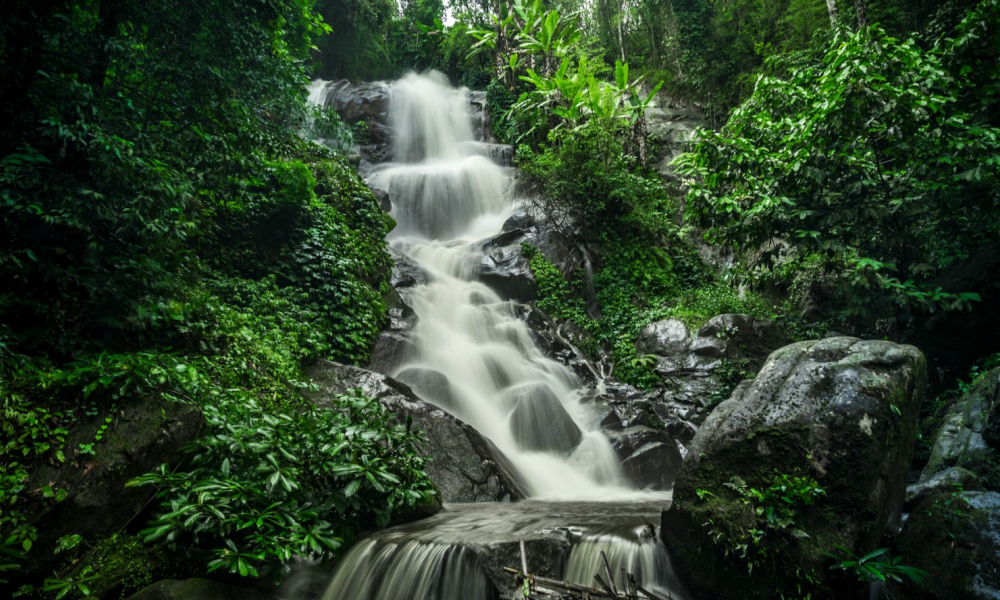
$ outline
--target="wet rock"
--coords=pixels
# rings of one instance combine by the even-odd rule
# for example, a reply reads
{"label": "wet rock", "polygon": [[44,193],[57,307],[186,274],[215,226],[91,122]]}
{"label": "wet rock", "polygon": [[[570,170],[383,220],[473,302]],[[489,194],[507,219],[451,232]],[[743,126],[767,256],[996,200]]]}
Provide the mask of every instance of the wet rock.
{"label": "wet rock", "polygon": [[[29,553],[25,568],[26,573],[43,572],[47,575],[64,559],[52,552],[58,538],[70,534],[79,534],[89,541],[105,538],[121,530],[146,508],[155,491],[148,487],[125,487],[128,480],[158,469],[163,464],[177,465],[184,456],[180,448],[200,435],[203,421],[200,410],[194,405],[144,399],[125,403],[117,411],[102,441],[94,445],[95,455],[67,456],[67,462],[57,467],[42,466],[27,484],[26,489],[35,490],[45,486],[67,491],[67,497],[62,502],[45,505],[29,516],[29,522],[38,529],[34,546],[42,551]],[[80,424],[70,432],[65,448],[76,449],[82,443],[94,443],[94,433],[103,422],[103,414],[97,422]]]}
{"label": "wet rock", "polygon": [[973,600],[994,600],[1000,597],[1000,493],[971,491],[962,493],[932,495],[924,500],[908,518],[896,543],[897,553],[903,564],[923,569],[930,574],[921,586],[908,581],[891,586],[892,597],[910,600],[942,600],[959,598]]}
{"label": "wet rock", "polygon": [[382,210],[387,213],[391,212],[392,206],[388,192],[378,188],[371,188],[372,193],[376,201]]}
{"label": "wet rock", "polygon": [[599,380],[599,371],[589,358],[578,348],[579,344],[592,336],[588,333],[569,321],[561,321],[557,323],[536,306],[530,305],[520,305],[518,309],[520,318],[529,326],[535,344],[550,357],[568,367],[580,378],[593,384]]}
{"label": "wet rock", "polygon": [[407,385],[383,374],[356,367],[326,361],[322,361],[308,372],[311,378],[319,387],[319,391],[309,395],[318,406],[328,405],[332,396],[345,393],[351,389],[360,388],[367,397],[377,399],[394,412],[401,422],[410,416],[414,426],[424,431],[425,443],[420,447],[423,455],[431,458],[425,469],[438,488],[442,502],[472,502],[513,500],[523,498],[525,494],[520,482],[515,479],[508,460],[497,449],[470,426],[416,396]]}
{"label": "wet rock", "polygon": [[523,302],[529,302],[535,298],[537,288],[534,276],[528,265],[528,260],[519,244],[493,248],[485,253],[480,262],[478,279],[490,287],[505,299],[511,299]]}
{"label": "wet rock", "polygon": [[1000,469],[997,465],[996,450],[986,438],[994,439],[994,433],[990,427],[991,419],[996,419],[996,412],[1000,403],[1000,367],[989,372],[964,396],[949,409],[936,436],[928,463],[921,475],[920,482],[927,481],[936,474],[951,467],[962,467],[978,475],[988,489],[1000,490]]}
{"label": "wet rock", "polygon": [[389,374],[394,372],[407,363],[416,355],[416,349],[405,332],[390,330],[381,332],[373,347],[370,360],[366,368],[379,373]]}
{"label": "wet rock", "polygon": [[275,596],[260,591],[233,586],[201,578],[195,578],[186,580],[161,580],[145,588],[128,598],[128,600],[278,600]]}
{"label": "wet rock", "polygon": [[383,82],[371,82],[355,83],[345,80],[330,83],[325,101],[326,106],[335,110],[345,122],[352,123],[371,118],[386,124],[389,104],[389,86]]}
{"label": "wet rock", "polygon": [[953,492],[957,490],[976,491],[982,491],[982,483],[976,474],[960,467],[952,467],[936,473],[925,480],[918,482],[907,487],[904,505],[904,511],[911,512],[928,497],[936,494]]}
{"label": "wet rock", "polygon": [[510,421],[510,427],[514,438],[523,449],[530,451],[570,453],[580,443],[582,436],[580,429],[569,415],[559,400],[546,385],[527,384],[511,390],[506,400],[515,404]]}
{"label": "wet rock", "polygon": [[534,228],[536,224],[535,218],[525,212],[521,212],[513,215],[506,220],[502,227],[502,232],[508,232],[514,230],[528,231]]}
{"label": "wet rock", "polygon": [[683,458],[677,444],[668,432],[645,426],[636,426],[623,431],[612,437],[612,444],[622,462],[622,469],[629,483],[641,489],[670,490],[677,475],[680,471]]}
{"label": "wet rock", "polygon": [[395,374],[394,378],[406,384],[422,399],[446,410],[454,410],[456,403],[450,383],[445,375],[435,370],[419,367],[406,367]]}
{"label": "wet rock", "polygon": [[[771,484],[776,470],[786,474],[809,473],[826,491],[821,508],[802,513],[807,538],[790,536],[772,547],[771,560],[785,565],[790,573],[800,568],[816,574],[824,585],[852,585],[830,577],[827,557],[822,554],[838,543],[855,551],[868,551],[898,529],[907,475],[926,376],[924,356],[912,346],[842,337],[789,345],[773,353],[755,379],[741,383],[732,396],[711,413],[689,446],[689,453],[674,487],[674,505],[664,513],[661,532],[696,598],[776,597],[779,592],[770,580],[747,577],[747,565],[735,555],[725,556],[702,525],[712,519],[719,527],[754,517],[738,494],[725,486],[737,475],[750,487],[763,488]],[[714,493],[709,499],[699,498],[696,489]],[[848,587],[843,594],[857,593]]]}

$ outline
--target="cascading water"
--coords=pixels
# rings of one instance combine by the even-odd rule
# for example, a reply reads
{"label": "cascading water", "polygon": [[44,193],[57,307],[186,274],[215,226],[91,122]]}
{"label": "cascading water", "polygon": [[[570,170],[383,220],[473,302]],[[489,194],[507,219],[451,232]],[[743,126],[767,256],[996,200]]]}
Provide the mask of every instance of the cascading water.
{"label": "cascading water", "polygon": [[372,185],[389,192],[398,226],[389,238],[393,247],[416,261],[430,276],[430,283],[415,290],[411,300],[418,319],[411,336],[418,353],[413,361],[394,374],[420,393],[424,381],[445,375],[449,392],[424,398],[457,416],[491,439],[512,462],[533,497],[575,499],[611,493],[607,488],[625,489],[619,461],[606,437],[596,430],[596,420],[579,401],[580,382],[568,368],[544,356],[533,343],[526,324],[517,318],[512,304],[475,279],[482,252],[475,243],[499,232],[505,220],[518,209],[509,175],[493,161],[475,151],[467,91],[450,88],[440,75],[421,76],[410,74],[392,86],[389,117],[394,132],[394,162],[375,168],[369,178]]}
{"label": "cascading water", "polygon": [[[506,454],[532,498],[557,501],[649,499],[626,484],[619,460],[607,438],[598,430],[597,417],[581,400],[582,384],[570,369],[546,357],[534,343],[527,325],[517,317],[515,306],[476,279],[483,241],[501,231],[503,223],[519,209],[510,176],[474,138],[467,90],[451,88],[441,74],[408,75],[390,87],[389,122],[394,133],[392,162],[374,167],[367,176],[371,186],[388,191],[397,228],[388,236],[391,246],[420,265],[428,273],[428,284],[416,287],[409,299],[418,319],[410,335],[417,352],[411,361],[391,375],[410,385],[416,393],[474,427]],[[462,522],[489,538],[492,534],[481,529],[498,506],[471,506],[454,517],[453,508],[426,522],[377,535],[356,545],[341,561],[323,598],[343,600],[475,600],[492,598],[496,591],[460,545],[474,542],[460,530],[447,530]],[[669,567],[664,551],[634,527],[628,532],[598,532],[581,538],[569,557],[567,574],[591,585],[597,544],[602,544],[612,560],[639,575],[648,587],[658,589]],[[322,101],[322,84],[310,88],[310,101]],[[560,512],[551,505],[532,503],[527,509]]]}

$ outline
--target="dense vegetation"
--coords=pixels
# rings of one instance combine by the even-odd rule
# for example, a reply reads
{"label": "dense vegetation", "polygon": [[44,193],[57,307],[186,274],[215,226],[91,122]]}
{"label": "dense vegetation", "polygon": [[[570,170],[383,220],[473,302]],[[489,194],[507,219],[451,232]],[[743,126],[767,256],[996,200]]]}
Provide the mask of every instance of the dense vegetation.
{"label": "dense vegetation", "polygon": [[[303,367],[319,357],[363,363],[384,320],[389,261],[383,238],[393,224],[343,157],[300,136],[306,126],[336,128],[336,114],[316,114],[305,106],[306,60],[315,40],[328,30],[309,1],[177,2],[15,2],[0,24],[0,278],[0,395],[1,399],[0,534],[3,576],[17,578],[20,564],[51,561],[55,547],[37,547],[36,517],[68,493],[59,484],[32,479],[40,467],[66,469],[105,458],[108,437],[131,420],[132,405],[194,402],[205,414],[204,436],[192,449],[191,469],[144,477],[161,490],[162,511],[147,540],[166,538],[178,549],[197,547],[215,554],[195,561],[243,574],[272,572],[291,555],[331,556],[356,530],[388,521],[397,509],[427,501],[433,492],[412,447],[418,433],[402,429],[379,406],[351,397],[331,409],[316,409],[303,399]],[[60,540],[59,570],[46,581],[18,580],[52,596],[108,588],[122,559],[107,549],[130,545],[73,535]],[[191,493],[211,488],[212,504],[188,504]],[[93,428],[89,439],[70,445],[76,432]],[[319,446],[317,437],[342,443]],[[260,524],[251,534],[247,519]]]}
{"label": "dense vegetation", "polygon": [[[925,345],[930,321],[994,302],[965,270],[1000,234],[1000,4],[995,0],[932,1],[710,0],[563,1],[441,0],[199,0],[14,0],[0,23],[0,440],[0,575],[35,597],[127,594],[156,578],[215,570],[279,579],[290,556],[331,557],[361,529],[382,525],[434,495],[414,446],[420,438],[377,404],[352,394],[320,409],[306,400],[306,367],[320,358],[363,364],[385,319],[390,263],[383,237],[394,225],[340,151],[305,141],[315,133],[350,147],[350,134],[334,113],[306,107],[304,86],[311,74],[372,80],[433,67],[460,84],[487,90],[494,135],[515,146],[522,180],[551,226],[579,245],[595,270],[562,274],[535,249],[526,247],[543,310],[590,333],[583,349],[613,365],[615,376],[643,388],[658,383],[649,358],[636,353],[635,340],[646,323],[675,316],[694,328],[716,314],[731,312],[778,319],[793,339],[814,338],[832,330]],[[59,539],[53,577],[25,577],[19,569],[55,549],[37,547],[39,516],[65,498],[67,489],[35,477],[42,469],[87,468],[110,452],[106,440],[139,404],[166,410],[173,402],[198,406],[206,426],[181,470],[152,472],[133,481],[159,490],[152,520],[98,540],[71,534]],[[709,126],[674,164],[684,182],[666,182],[653,166],[666,157],[648,135],[646,112],[653,105],[701,109]],[[996,365],[994,339],[949,366],[955,375]],[[926,441],[957,394],[942,392],[924,409],[922,456]],[[721,270],[700,258],[706,240],[729,259]],[[780,487],[777,481],[739,490],[762,496]]]}

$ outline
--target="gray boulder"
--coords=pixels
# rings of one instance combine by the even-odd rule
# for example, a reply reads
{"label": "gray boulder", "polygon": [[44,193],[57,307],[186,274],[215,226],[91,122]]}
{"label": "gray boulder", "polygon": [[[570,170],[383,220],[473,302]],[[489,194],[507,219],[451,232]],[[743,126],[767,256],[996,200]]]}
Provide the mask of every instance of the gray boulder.
{"label": "gray boulder", "polygon": [[921,475],[921,482],[926,481],[938,473],[952,467],[961,467],[977,474],[988,489],[1000,490],[1000,467],[997,463],[995,446],[990,442],[995,439],[995,433],[990,425],[996,421],[996,414],[1000,404],[1000,368],[987,372],[973,388],[949,409],[936,436],[928,463]]}
{"label": "gray boulder", "polygon": [[201,578],[194,578],[186,580],[162,580],[155,583],[130,596],[127,600],[278,600],[275,596],[260,591],[233,586]]}
{"label": "gray boulder", "polygon": [[[661,532],[695,598],[735,599],[749,597],[773,598],[792,592],[796,572],[813,573],[822,585],[843,586],[842,594],[857,594],[849,582],[831,577],[825,553],[838,544],[863,553],[877,547],[884,535],[897,532],[926,374],[924,356],[912,346],[842,337],[789,345],[773,353],[755,379],[745,382],[710,414],[689,446],[689,453],[674,487],[673,505],[664,514]],[[776,472],[814,477],[826,493],[813,507],[801,510],[798,525],[809,537],[782,530],[768,532],[769,563],[782,565],[776,586],[772,578],[748,577],[746,563],[736,554],[725,554],[709,535],[705,522],[730,536],[749,527],[766,528],[744,497],[733,489],[736,476],[748,486],[761,490],[773,484]]]}
{"label": "gray boulder", "polygon": [[445,410],[454,410],[457,405],[451,385],[446,376],[439,372],[431,369],[411,366],[399,370],[395,375],[395,379],[406,384],[421,398]]}
{"label": "gray boulder", "polygon": [[890,590],[892,597],[910,600],[949,600],[958,598],[972,600],[994,600],[1000,597],[1000,493],[968,491],[960,493],[940,494],[929,496],[916,508],[907,520],[896,542],[896,550],[902,564],[919,568],[929,573],[921,586],[905,579],[902,584],[893,584]]}
{"label": "gray boulder", "polygon": [[401,423],[411,417],[413,425],[423,431],[425,440],[421,447],[423,455],[432,459],[425,468],[440,492],[440,500],[448,503],[516,500],[524,497],[525,493],[510,462],[495,446],[468,425],[416,396],[408,386],[388,376],[361,368],[322,361],[309,371],[309,376],[320,388],[309,396],[319,406],[329,405],[332,396],[346,393],[352,389],[360,389],[368,397],[377,399],[394,412]]}

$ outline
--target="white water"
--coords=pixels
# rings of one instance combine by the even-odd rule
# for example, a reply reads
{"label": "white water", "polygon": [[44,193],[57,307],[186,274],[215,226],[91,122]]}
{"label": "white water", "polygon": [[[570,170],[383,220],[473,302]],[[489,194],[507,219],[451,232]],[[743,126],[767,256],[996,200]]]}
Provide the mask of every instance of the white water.
{"label": "white water", "polygon": [[420,393],[419,374],[430,370],[445,375],[450,385],[449,397],[425,397],[483,433],[510,459],[533,497],[552,499],[605,498],[629,493],[616,455],[606,437],[597,430],[596,419],[579,400],[581,384],[568,368],[544,356],[532,341],[527,325],[516,317],[514,306],[474,279],[482,253],[476,244],[500,232],[504,221],[519,208],[512,194],[512,182],[505,170],[475,150],[467,90],[450,88],[441,74],[409,75],[392,85],[389,118],[395,134],[392,163],[376,167],[369,176],[371,186],[389,191],[397,226],[390,236],[391,245],[418,263],[431,276],[429,284],[416,288],[410,298],[418,319],[411,336],[417,350],[416,358],[398,374]]}
{"label": "white water", "polygon": [[[397,227],[389,236],[390,245],[419,264],[428,273],[429,283],[415,288],[408,298],[418,318],[410,336],[416,348],[415,358],[392,374],[409,385],[426,400],[457,416],[491,440],[512,463],[531,497],[555,502],[453,507],[428,520],[380,532],[354,546],[341,560],[322,598],[326,600],[488,600],[497,596],[470,548],[493,548],[521,537],[544,535],[555,527],[574,532],[576,542],[566,562],[566,577],[592,586],[598,548],[609,552],[609,561],[634,573],[641,584],[652,590],[666,590],[672,575],[664,548],[641,536],[642,525],[610,526],[644,500],[664,501],[670,492],[642,492],[628,486],[610,441],[599,431],[597,415],[581,402],[582,383],[568,368],[546,357],[534,343],[527,325],[516,316],[514,304],[476,280],[482,242],[501,232],[503,223],[519,209],[509,173],[486,156],[474,137],[467,90],[451,88],[440,74],[408,75],[391,86],[389,121],[394,130],[393,162],[374,167],[369,174],[369,184],[389,192]],[[310,85],[310,101],[323,103],[326,87],[321,82]],[[643,505],[642,517],[658,518],[657,512]],[[580,506],[566,501],[597,500],[599,505]],[[594,526],[596,513],[601,513],[601,526],[578,538]]]}

